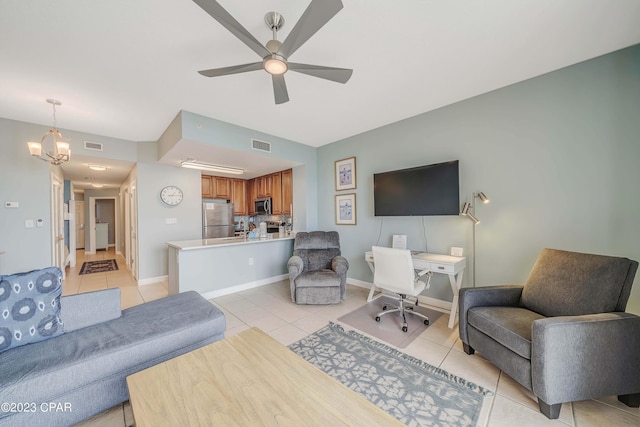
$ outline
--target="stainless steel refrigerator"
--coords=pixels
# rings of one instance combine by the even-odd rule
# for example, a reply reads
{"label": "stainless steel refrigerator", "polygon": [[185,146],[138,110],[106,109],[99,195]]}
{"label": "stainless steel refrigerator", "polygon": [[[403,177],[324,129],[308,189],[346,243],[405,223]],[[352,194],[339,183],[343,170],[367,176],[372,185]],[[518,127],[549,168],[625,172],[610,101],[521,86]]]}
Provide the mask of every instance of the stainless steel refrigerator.
{"label": "stainless steel refrigerator", "polygon": [[203,204],[203,238],[233,237],[235,232],[234,225],[234,205],[230,203],[212,203],[208,202]]}

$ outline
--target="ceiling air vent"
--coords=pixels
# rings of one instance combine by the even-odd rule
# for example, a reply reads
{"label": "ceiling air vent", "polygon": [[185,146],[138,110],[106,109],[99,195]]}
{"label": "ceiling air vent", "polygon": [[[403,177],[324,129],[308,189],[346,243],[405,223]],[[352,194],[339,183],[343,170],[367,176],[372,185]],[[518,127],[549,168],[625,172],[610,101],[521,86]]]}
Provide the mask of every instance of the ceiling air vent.
{"label": "ceiling air vent", "polygon": [[103,151],[103,144],[98,142],[86,141],[84,141],[84,149],[88,150],[97,151]]}
{"label": "ceiling air vent", "polygon": [[266,142],[254,139],[252,139],[251,142],[251,148],[255,150],[271,153],[271,143]]}

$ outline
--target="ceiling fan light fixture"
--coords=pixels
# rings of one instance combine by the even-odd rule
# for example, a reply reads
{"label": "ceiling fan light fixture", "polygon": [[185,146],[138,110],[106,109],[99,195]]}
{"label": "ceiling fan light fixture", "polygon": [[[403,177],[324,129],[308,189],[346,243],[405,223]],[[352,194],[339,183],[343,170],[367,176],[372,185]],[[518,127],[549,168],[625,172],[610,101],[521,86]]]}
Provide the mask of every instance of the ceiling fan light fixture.
{"label": "ceiling fan light fixture", "polygon": [[263,66],[265,70],[269,73],[273,75],[282,75],[288,70],[288,66],[285,58],[274,53],[263,58]]}

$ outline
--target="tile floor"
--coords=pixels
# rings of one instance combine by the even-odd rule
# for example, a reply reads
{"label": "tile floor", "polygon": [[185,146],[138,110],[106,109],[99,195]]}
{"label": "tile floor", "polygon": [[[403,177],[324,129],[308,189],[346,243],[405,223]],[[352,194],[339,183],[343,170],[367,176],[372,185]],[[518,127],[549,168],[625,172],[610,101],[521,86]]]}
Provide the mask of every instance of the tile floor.
{"label": "tile floor", "polygon": [[[402,351],[478,384],[495,392],[482,419],[485,425],[490,427],[569,426],[581,427],[602,426],[640,426],[640,409],[626,407],[612,397],[563,405],[559,420],[550,421],[539,412],[536,401],[530,393],[479,355],[469,356],[464,353],[456,329],[450,330],[447,326],[448,316],[442,316],[412,343]],[[325,326],[329,321],[337,322],[337,318],[365,304],[368,290],[349,285],[346,303],[334,306],[299,306],[291,303],[288,282],[284,281],[217,298],[211,301],[225,313],[227,320],[227,337],[253,326],[259,327],[284,345],[288,345]],[[165,282],[138,287],[127,272],[123,258],[116,256],[121,271],[78,276],[76,271],[71,271],[64,283],[66,294],[117,286],[121,288],[123,308],[161,297],[167,293],[167,286]],[[126,404],[81,423],[86,427],[119,426],[131,425],[131,409]],[[113,257],[113,253],[99,253],[94,259],[107,259]],[[79,271],[82,261],[79,261],[75,270]]]}

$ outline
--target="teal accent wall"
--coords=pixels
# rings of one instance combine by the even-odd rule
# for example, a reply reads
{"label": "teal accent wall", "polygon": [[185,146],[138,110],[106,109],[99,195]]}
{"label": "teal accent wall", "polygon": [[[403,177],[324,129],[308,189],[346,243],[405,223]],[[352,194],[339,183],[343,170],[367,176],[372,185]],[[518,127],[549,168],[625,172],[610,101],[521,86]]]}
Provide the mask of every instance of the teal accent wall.
{"label": "teal accent wall", "polygon": [[[373,276],[363,260],[363,253],[375,244],[390,246],[392,234],[407,234],[409,248],[444,253],[452,246],[462,246],[469,261],[463,285],[470,286],[472,282],[472,226],[469,220],[459,217],[373,217],[373,173],[453,160],[460,160],[460,202],[471,201],[472,192],[483,191],[491,198],[491,204],[476,206],[476,216],[482,220],[476,228],[476,282],[478,286],[524,282],[541,249],[546,247],[627,257],[640,261],[640,241],[638,184],[640,180],[640,49],[638,45],[566,68],[318,148],[318,206],[319,228],[340,231],[343,251],[350,263],[349,277],[370,283]],[[335,192],[333,175],[334,161],[352,156],[357,157],[357,226],[336,226],[334,220],[334,195],[350,191]],[[426,295],[451,300],[452,294],[447,280],[435,280]],[[636,281],[627,310],[640,314],[640,278]]]}

